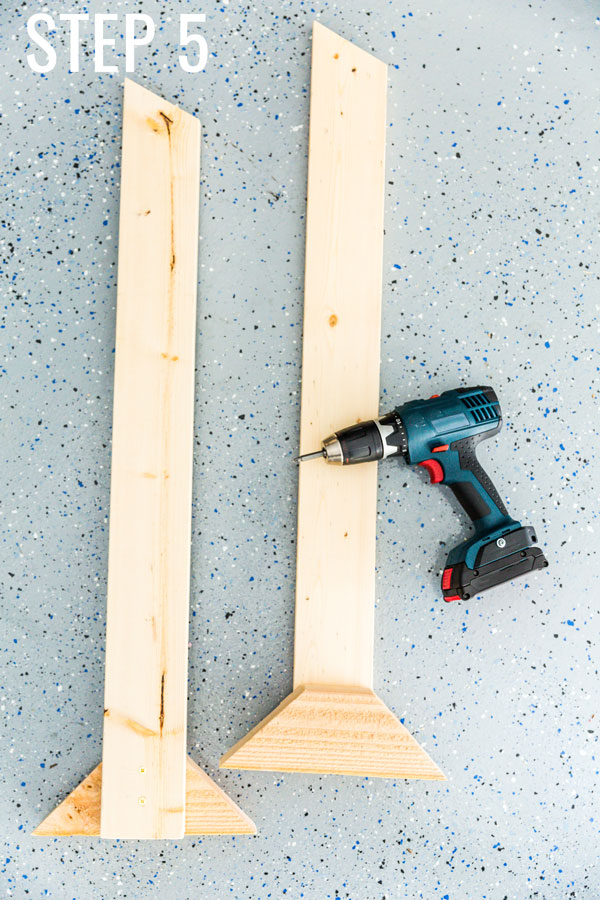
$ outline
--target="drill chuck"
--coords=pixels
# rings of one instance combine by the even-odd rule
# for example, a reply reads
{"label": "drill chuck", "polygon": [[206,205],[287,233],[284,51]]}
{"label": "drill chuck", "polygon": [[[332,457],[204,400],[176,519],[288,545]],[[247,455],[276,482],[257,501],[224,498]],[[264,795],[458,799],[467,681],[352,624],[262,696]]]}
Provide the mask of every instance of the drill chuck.
{"label": "drill chuck", "polygon": [[350,465],[381,460],[393,455],[406,455],[408,447],[406,433],[398,415],[394,412],[379,419],[358,423],[338,431],[323,440],[321,451],[300,456],[299,461],[315,458],[322,456],[326,462],[336,465]]}
{"label": "drill chuck", "polygon": [[333,434],[322,442],[322,453],[325,459],[328,463],[342,465],[344,464],[344,459],[342,447],[336,434]]}
{"label": "drill chuck", "polygon": [[323,452],[327,461],[335,464],[346,465],[379,460],[383,457],[383,441],[374,421],[372,420],[348,427],[332,435],[323,442]]}

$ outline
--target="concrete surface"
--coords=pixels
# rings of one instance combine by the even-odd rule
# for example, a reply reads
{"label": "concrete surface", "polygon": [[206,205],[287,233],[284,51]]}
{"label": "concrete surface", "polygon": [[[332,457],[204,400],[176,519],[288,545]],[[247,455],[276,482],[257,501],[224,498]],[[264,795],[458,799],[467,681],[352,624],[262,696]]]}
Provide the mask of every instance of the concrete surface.
{"label": "concrete surface", "polygon": [[[123,58],[117,75],[94,74],[88,29],[81,73],[68,74],[63,36],[57,69],[43,77],[28,69],[25,22],[39,4],[4,4],[0,16],[1,59],[2,479],[0,530],[3,634],[1,679],[2,895],[14,898],[211,900],[436,898],[440,900],[599,897],[597,720],[598,492],[598,137],[599,6],[582,0],[434,1],[426,5],[282,2],[203,5],[210,56],[205,73],[190,76],[178,68],[178,13],[200,11],[184,1],[135,3],[94,1],[77,7],[93,12],[149,12],[161,28],[149,53],[142,53],[134,78],[201,117],[203,141],[189,727],[189,752],[257,822],[260,836],[158,843],[31,839],[30,831],[100,759],[101,742],[111,421]],[[447,549],[468,531],[453,502],[418,474],[390,465],[380,471],[375,688],[450,776],[447,783],[435,784],[217,771],[218,758],[288,693],[292,675],[297,433],[299,406],[310,27],[315,17],[390,64],[381,408],[461,384],[494,383],[508,420],[497,442],[480,453],[515,516],[536,525],[551,565],[547,571],[464,604],[443,604],[437,582]]]}

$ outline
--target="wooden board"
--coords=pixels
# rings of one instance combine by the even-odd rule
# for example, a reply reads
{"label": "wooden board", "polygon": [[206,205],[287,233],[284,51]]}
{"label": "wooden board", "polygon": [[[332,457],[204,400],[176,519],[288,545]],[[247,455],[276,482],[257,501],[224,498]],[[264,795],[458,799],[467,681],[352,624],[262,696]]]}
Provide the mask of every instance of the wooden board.
{"label": "wooden board", "polygon": [[109,838],[176,838],[184,834],[187,674],[197,266],[200,158],[200,121],[128,79],[125,85],[119,245],[119,257],[111,486],[101,835]]}
{"label": "wooden board", "polygon": [[[297,551],[294,693],[222,758],[221,767],[388,777],[442,779],[443,773],[372,690],[375,586],[376,464],[341,469],[317,459],[300,466]],[[378,415],[386,105],[386,65],[317,23],[313,30],[300,453],[314,452],[334,430]]]}
{"label": "wooden board", "polygon": [[[256,834],[256,826],[239,808],[189,757],[186,766],[185,835],[214,834]],[[100,836],[100,814],[102,783],[102,764],[100,764],[90,774],[32,833],[36,836]]]}
{"label": "wooden board", "polygon": [[180,838],[185,834],[255,834],[254,824],[186,754],[186,712],[196,308],[200,146],[200,125],[198,120],[128,79],[125,86],[121,194],[109,557],[103,761],[34,831],[34,835],[99,835],[106,838]]}
{"label": "wooden board", "polygon": [[[385,64],[316,22],[313,30],[301,416],[300,453],[318,450],[322,439],[341,427],[377,416],[379,396],[380,336],[387,72]],[[368,465],[342,469],[319,460],[300,465],[298,520],[294,686],[310,682],[372,687],[377,467]]]}
{"label": "wooden board", "polygon": [[438,780],[444,780],[444,775],[423,749],[373,691],[366,689],[310,685],[297,687],[271,714],[221,759],[220,767],[265,770]]}

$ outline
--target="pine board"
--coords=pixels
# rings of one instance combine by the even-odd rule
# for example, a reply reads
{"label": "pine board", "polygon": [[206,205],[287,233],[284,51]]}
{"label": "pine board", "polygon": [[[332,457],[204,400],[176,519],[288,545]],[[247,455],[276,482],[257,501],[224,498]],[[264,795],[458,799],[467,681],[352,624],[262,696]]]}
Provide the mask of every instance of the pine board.
{"label": "pine board", "polygon": [[125,85],[121,191],[111,487],[101,829],[102,837],[175,838],[184,834],[187,670],[197,269],[200,156],[200,124],[197,119],[128,79]]}
{"label": "pine board", "polygon": [[[387,70],[385,64],[316,22],[313,29],[302,377],[300,453],[318,450],[321,440],[339,428],[377,416],[379,396],[380,340]],[[377,465],[366,465],[343,469],[318,460],[300,465],[297,554],[294,684],[318,683],[372,687],[373,651]]]}

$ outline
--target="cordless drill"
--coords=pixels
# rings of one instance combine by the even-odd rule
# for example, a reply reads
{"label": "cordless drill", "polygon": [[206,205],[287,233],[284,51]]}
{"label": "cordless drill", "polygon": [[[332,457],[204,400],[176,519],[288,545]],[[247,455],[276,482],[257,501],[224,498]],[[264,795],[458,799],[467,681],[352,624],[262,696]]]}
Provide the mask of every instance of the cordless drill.
{"label": "cordless drill", "polygon": [[447,484],[473,523],[475,534],[453,549],[448,556],[441,583],[444,599],[448,602],[472,597],[491,587],[548,565],[542,550],[535,546],[537,540],[534,527],[522,525],[510,517],[492,482],[475,457],[478,442],[496,435],[502,426],[502,415],[496,392],[489,385],[451,390],[424,400],[412,401],[400,406],[381,418],[356,424],[335,433],[323,441],[321,450],[299,457],[299,461],[322,457],[330,464],[349,465],[402,456],[409,465],[418,465],[426,469],[432,483]]}

